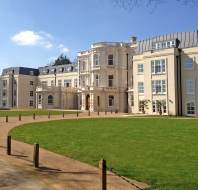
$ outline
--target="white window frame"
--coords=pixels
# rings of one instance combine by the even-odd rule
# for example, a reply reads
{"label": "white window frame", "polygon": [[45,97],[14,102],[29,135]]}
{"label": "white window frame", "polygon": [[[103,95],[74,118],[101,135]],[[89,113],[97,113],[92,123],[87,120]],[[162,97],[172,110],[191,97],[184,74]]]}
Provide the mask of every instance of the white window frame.
{"label": "white window frame", "polygon": [[[184,65],[184,69],[187,70],[192,70],[193,68],[194,62],[193,58],[188,58],[186,59],[185,60]],[[191,61],[193,62],[190,62]],[[189,63],[190,63],[190,64],[189,65]]]}
{"label": "white window frame", "polygon": [[140,81],[139,83],[138,81],[138,93],[140,94],[144,94],[144,82]]}
{"label": "white window frame", "polygon": [[166,80],[152,80],[152,85],[151,83],[152,87],[152,94],[166,94]]}
{"label": "white window frame", "polygon": [[94,54],[93,57],[93,61],[94,65],[93,63],[94,66],[99,66],[99,55],[98,54]]}
{"label": "white window frame", "polygon": [[[154,75],[161,74],[165,74],[166,72],[166,60],[165,59],[161,59],[159,60],[151,60],[151,73]],[[158,70],[159,68],[159,72]]]}
{"label": "white window frame", "polygon": [[189,95],[194,95],[195,93],[195,80],[191,79],[187,79],[185,82],[186,90],[186,94]]}
{"label": "white window frame", "polygon": [[144,72],[144,64],[141,63],[137,65],[137,70],[138,74],[143,74]]}
{"label": "white window frame", "polygon": [[[194,101],[190,101],[186,103],[186,109],[187,115],[195,115],[196,113],[196,109],[195,102]],[[193,108],[192,110],[193,106],[190,106],[188,107],[188,104],[193,104],[194,106],[194,110]],[[188,110],[188,108],[191,108],[191,109]],[[192,113],[193,111],[195,113]],[[191,113],[189,113],[190,111]]]}

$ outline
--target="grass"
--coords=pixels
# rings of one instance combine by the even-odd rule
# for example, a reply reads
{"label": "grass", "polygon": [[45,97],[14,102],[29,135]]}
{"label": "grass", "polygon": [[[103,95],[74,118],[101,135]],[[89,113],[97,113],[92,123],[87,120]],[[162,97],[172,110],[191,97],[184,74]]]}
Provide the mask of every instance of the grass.
{"label": "grass", "polygon": [[110,119],[91,119],[71,120],[53,121],[41,123],[23,125],[12,130],[11,134],[13,138],[28,143],[32,144],[36,142],[40,143],[41,147],[66,156],[91,164],[97,166],[100,159],[103,158],[107,159],[108,168],[113,167],[119,174],[151,184],[151,190],[198,190],[198,120],[192,119],[149,118],[125,118]]}
{"label": "grass", "polygon": [[[63,111],[52,110],[48,110],[32,109],[18,109],[14,110],[0,110],[0,117],[6,117],[4,116],[14,117],[19,115],[20,113],[23,116],[28,116],[33,115],[34,112],[37,115],[48,115],[49,111],[51,114],[52,115],[59,115],[63,113]],[[75,113],[74,112],[70,111],[65,111],[65,114]]]}

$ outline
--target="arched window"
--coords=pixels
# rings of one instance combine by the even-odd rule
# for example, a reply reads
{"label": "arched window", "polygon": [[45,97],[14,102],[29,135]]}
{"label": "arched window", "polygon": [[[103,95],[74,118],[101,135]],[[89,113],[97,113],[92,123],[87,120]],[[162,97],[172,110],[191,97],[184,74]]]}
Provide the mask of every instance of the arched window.
{"label": "arched window", "polygon": [[195,113],[195,106],[194,102],[191,102],[187,103],[187,114],[190,115],[194,115]]}
{"label": "arched window", "polygon": [[53,103],[53,97],[54,96],[50,95],[48,97],[48,105],[52,105]]}

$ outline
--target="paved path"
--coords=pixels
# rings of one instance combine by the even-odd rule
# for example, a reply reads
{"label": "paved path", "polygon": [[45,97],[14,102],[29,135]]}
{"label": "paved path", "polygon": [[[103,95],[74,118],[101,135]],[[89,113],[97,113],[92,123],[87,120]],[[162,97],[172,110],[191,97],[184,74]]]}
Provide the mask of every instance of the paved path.
{"label": "paved path", "polygon": [[[12,156],[6,156],[6,141],[7,135],[10,129],[19,125],[26,123],[44,121],[48,121],[47,116],[37,116],[35,121],[29,116],[27,117],[22,117],[22,121],[18,121],[17,117],[9,118],[9,123],[5,123],[5,118],[0,118],[0,189],[3,190],[100,190],[100,180],[99,173],[97,168],[89,165],[66,157],[47,151],[43,149],[40,150],[40,169],[35,169],[32,164],[32,158],[33,146],[23,143],[15,141],[12,141]],[[130,183],[126,181],[111,173],[108,173],[107,181],[108,183],[108,190],[138,190],[133,184],[137,185],[139,187],[144,188],[148,185],[131,180]],[[112,114],[105,116],[104,112],[100,117],[122,117],[122,114]],[[70,114],[69,115],[65,115],[65,119],[77,118],[75,114]],[[62,119],[62,116],[51,116],[51,120]],[[79,118],[89,118],[86,113],[81,113]],[[96,113],[94,115],[92,112],[91,117],[98,117]]]}

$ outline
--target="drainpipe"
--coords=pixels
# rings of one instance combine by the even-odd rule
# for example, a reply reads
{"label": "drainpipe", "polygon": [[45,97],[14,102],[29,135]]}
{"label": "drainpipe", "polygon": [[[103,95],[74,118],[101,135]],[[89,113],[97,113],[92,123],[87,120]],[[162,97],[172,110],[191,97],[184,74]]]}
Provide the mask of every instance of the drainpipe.
{"label": "drainpipe", "polygon": [[127,89],[126,96],[127,104],[126,102],[127,106],[127,114],[129,109],[128,106],[128,92],[129,88],[128,75],[128,70],[129,64],[128,66],[129,59],[128,61],[129,57],[128,59],[129,56],[127,52],[126,57],[127,61],[126,59],[127,67]]}

